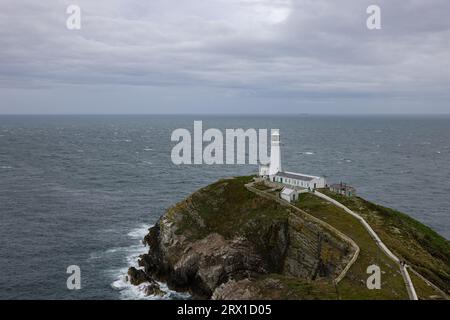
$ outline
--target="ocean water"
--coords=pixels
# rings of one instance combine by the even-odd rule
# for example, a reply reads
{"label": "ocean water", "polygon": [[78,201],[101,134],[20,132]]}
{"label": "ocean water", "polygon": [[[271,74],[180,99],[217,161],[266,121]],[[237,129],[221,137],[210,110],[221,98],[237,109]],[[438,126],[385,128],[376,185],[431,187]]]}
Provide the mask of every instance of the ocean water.
{"label": "ocean water", "polygon": [[[277,128],[281,129],[283,167],[288,170],[326,176],[329,182],[345,181],[356,187],[359,194],[370,200],[403,211],[434,229],[446,238],[450,238],[450,117],[412,116],[300,116],[0,116],[0,295],[0,299],[135,299],[145,298],[138,288],[130,286],[122,280],[128,267],[136,264],[138,255],[146,251],[141,241],[147,230],[168,207],[203,186],[223,177],[255,173],[258,167],[250,165],[191,165],[177,166],[171,163],[170,155],[173,144],[169,138],[175,128],[186,128],[193,132],[193,120],[203,120],[203,128]],[[81,290],[69,291],[66,286],[68,265],[78,265],[81,269]],[[189,296],[168,291],[165,299],[183,299]]]}

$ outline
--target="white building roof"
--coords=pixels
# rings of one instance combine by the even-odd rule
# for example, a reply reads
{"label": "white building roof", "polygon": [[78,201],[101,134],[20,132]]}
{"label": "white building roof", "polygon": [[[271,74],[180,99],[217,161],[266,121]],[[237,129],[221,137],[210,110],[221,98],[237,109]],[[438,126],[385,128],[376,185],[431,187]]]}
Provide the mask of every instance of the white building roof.
{"label": "white building roof", "polygon": [[320,177],[319,177],[308,175],[298,173],[290,172],[279,172],[275,175],[277,176],[294,179],[305,181],[311,181],[315,179],[320,179]]}
{"label": "white building roof", "polygon": [[294,190],[286,187],[284,188],[283,189],[281,193],[284,195],[290,196],[291,195],[297,191]]}

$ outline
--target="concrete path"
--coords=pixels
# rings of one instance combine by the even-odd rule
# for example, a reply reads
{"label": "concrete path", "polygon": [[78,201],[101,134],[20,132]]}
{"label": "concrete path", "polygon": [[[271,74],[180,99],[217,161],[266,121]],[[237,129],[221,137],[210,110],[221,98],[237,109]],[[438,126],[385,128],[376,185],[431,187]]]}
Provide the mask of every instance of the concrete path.
{"label": "concrete path", "polygon": [[339,202],[317,191],[316,190],[313,194],[333,204],[342,209],[354,217],[361,222],[370,235],[374,240],[377,245],[384,253],[398,264],[405,283],[408,294],[411,300],[418,300],[418,297],[411,279],[406,265],[400,265],[400,259],[391,252],[387,246],[383,243],[379,237],[367,222],[358,214],[354,212]]}

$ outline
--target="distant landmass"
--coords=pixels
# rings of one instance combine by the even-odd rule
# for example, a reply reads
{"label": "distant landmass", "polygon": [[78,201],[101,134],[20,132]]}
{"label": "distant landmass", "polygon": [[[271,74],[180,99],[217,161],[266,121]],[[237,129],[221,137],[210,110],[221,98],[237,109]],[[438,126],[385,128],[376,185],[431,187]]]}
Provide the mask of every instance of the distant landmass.
{"label": "distant landmass", "polygon": [[[130,268],[128,274],[129,280],[136,285],[146,284],[147,293],[153,295],[164,295],[156,281],[166,282],[171,289],[190,292],[194,298],[223,299],[410,299],[399,265],[384,253],[360,222],[342,209],[309,192],[300,194],[298,200],[291,204],[278,198],[281,188],[277,189],[253,177],[236,177],[222,180],[199,190],[183,201],[168,209],[144,239],[144,243],[149,245],[149,253],[141,256],[139,262],[140,269]],[[401,258],[401,264],[407,264],[418,299],[446,299],[450,288],[450,243],[431,229],[402,213],[366,201],[358,197],[348,197],[325,190],[319,190],[356,211],[366,220],[392,252]],[[370,290],[366,285],[368,266],[374,264],[381,268],[381,289]]]}

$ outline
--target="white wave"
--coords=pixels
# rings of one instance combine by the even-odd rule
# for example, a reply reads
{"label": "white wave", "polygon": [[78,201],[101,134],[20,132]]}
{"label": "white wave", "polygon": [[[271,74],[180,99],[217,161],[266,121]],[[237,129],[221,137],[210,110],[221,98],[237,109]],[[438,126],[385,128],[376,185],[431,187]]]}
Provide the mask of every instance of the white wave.
{"label": "white wave", "polygon": [[[160,300],[183,299],[189,299],[190,295],[187,293],[182,293],[173,291],[168,288],[167,285],[161,282],[158,282],[161,290],[166,293],[163,296],[147,295],[145,293],[146,286],[150,283],[145,282],[137,286],[132,285],[127,281],[125,276],[122,276],[112,283],[111,286],[114,290],[120,291],[120,295],[122,300]],[[126,273],[126,269],[122,271]]]}
{"label": "white wave", "polygon": [[13,169],[13,167],[9,166],[0,166],[0,169]]}
{"label": "white wave", "polygon": [[153,149],[148,147],[147,147],[142,150],[146,151],[153,151]]}
{"label": "white wave", "polygon": [[89,262],[93,261],[91,260],[96,260],[101,258],[102,256],[102,254],[95,252],[93,253],[91,253],[89,258],[86,260]]}
{"label": "white wave", "polygon": [[140,227],[133,229],[128,233],[127,234],[130,238],[135,239],[140,239],[142,240],[148,232],[151,227],[153,227],[153,225],[141,225]]}
{"label": "white wave", "polygon": [[346,163],[350,163],[354,162],[350,159],[345,158],[341,158],[336,161],[340,164],[341,164],[345,162]]}
{"label": "white wave", "polygon": [[309,155],[313,155],[316,153],[312,152],[305,152],[302,154]]}
{"label": "white wave", "polygon": [[107,254],[111,254],[119,252],[125,252],[129,251],[129,247],[115,247],[117,248],[113,248],[106,250],[105,254],[106,253]]}
{"label": "white wave", "polygon": [[166,294],[163,296],[146,296],[145,291],[146,285],[149,283],[144,283],[138,286],[135,286],[125,279],[129,268],[134,266],[137,270],[143,268],[138,266],[138,260],[140,255],[148,252],[148,248],[141,242],[151,226],[152,225],[142,225],[127,232],[127,236],[136,241],[137,244],[126,247],[120,247],[112,248],[106,251],[108,253],[112,253],[123,252],[126,258],[126,266],[120,269],[108,270],[107,272],[114,279],[111,285],[112,289],[119,291],[120,299],[127,300],[136,300],[140,299],[151,300],[174,299],[189,299],[190,295],[187,293],[181,293],[170,290],[165,283],[159,282],[160,288]]}

